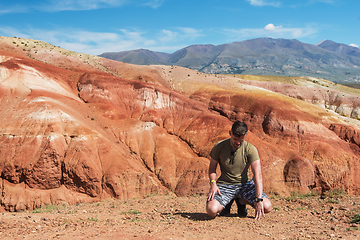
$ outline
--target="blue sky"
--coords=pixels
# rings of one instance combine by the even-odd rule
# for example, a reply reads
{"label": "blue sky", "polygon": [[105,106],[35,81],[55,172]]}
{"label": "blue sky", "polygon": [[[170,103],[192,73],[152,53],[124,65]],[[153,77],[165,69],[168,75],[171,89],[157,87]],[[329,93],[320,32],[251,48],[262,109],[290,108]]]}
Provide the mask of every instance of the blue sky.
{"label": "blue sky", "polygon": [[356,47],[360,46],[360,0],[190,0],[51,0],[18,0],[14,1],[0,0],[0,36],[29,38],[44,41],[63,48],[78,52],[97,55],[106,52],[116,52],[143,48],[155,51],[171,53],[183,47],[195,44],[210,44],[217,45],[261,37],[297,39],[305,43],[314,44],[326,39]]}

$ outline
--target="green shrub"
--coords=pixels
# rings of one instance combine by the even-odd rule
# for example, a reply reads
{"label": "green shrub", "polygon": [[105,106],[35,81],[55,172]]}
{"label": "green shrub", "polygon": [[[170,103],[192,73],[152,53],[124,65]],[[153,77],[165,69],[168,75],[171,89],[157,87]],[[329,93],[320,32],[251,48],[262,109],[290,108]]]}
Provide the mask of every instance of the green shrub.
{"label": "green shrub", "polygon": [[98,217],[97,219],[97,215],[96,217],[92,217],[88,218],[88,222],[89,221],[99,222]]}
{"label": "green shrub", "polygon": [[140,214],[142,213],[136,210],[130,210],[126,212],[122,212],[122,214],[130,213],[133,214]]}
{"label": "green shrub", "polygon": [[36,213],[51,212],[55,210],[58,210],[59,206],[49,205],[45,205],[38,209],[35,209],[31,212]]}
{"label": "green shrub", "polygon": [[330,199],[327,200],[327,203],[334,203],[338,204],[340,202],[338,200],[330,198]]}
{"label": "green shrub", "polygon": [[350,223],[360,223],[360,214],[358,214],[354,215],[351,219],[350,217]]}
{"label": "green shrub", "polygon": [[332,189],[326,192],[325,191],[325,196],[330,197],[339,197],[346,196],[347,194],[347,193],[344,189],[340,188],[336,188],[338,189]]}

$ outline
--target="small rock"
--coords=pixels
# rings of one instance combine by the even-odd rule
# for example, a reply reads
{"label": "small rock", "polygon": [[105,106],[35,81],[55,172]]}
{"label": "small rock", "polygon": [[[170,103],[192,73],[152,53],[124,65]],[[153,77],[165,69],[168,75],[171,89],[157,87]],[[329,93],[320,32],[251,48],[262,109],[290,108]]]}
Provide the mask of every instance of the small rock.
{"label": "small rock", "polygon": [[348,208],[344,206],[340,206],[339,209],[339,210],[350,211],[349,208]]}

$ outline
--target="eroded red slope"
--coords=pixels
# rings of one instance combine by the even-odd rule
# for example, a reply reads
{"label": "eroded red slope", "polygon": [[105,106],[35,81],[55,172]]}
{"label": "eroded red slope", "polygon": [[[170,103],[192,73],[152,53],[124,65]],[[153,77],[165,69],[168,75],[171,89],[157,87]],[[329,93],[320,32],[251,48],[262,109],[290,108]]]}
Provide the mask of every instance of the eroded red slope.
{"label": "eroded red slope", "polygon": [[265,189],[270,194],[288,194],[292,191],[304,191],[315,190],[321,192],[329,189],[342,187],[350,193],[358,194],[360,183],[356,176],[359,171],[359,158],[358,128],[344,122],[334,114],[305,102],[263,89],[241,84],[230,78],[200,74],[187,69],[161,66],[136,66],[98,58],[86,59],[94,65],[84,63],[84,57],[69,56],[56,52],[50,55],[42,49],[40,57],[36,60],[19,51],[10,51],[11,45],[4,44],[6,51],[0,52],[0,137],[1,205],[9,211],[38,208],[43,204],[72,203],[83,201],[93,201],[110,197],[124,198],[145,196],[154,192],[163,193],[170,190],[178,195],[203,194],[208,191],[208,154],[214,143],[227,137],[232,121],[238,119],[247,122],[250,128],[248,140],[258,148],[262,160]]}

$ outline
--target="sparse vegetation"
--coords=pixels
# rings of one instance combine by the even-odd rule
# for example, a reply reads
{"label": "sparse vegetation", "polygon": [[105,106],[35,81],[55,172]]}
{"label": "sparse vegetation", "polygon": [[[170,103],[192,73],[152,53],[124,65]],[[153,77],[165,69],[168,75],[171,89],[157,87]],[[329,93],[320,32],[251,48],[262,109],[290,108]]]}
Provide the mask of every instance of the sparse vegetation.
{"label": "sparse vegetation", "polygon": [[358,214],[354,215],[350,220],[350,223],[360,223],[360,214]]}
{"label": "sparse vegetation", "polygon": [[[144,199],[147,198],[155,196],[159,194],[156,190],[155,192],[153,192],[143,197]],[[168,192],[165,192],[164,195],[168,195]]]}
{"label": "sparse vegetation", "polygon": [[136,210],[130,210],[126,212],[122,212],[121,214],[128,214],[126,213],[133,214],[141,214],[141,212]]}
{"label": "sparse vegetation", "polygon": [[325,196],[328,197],[339,197],[346,196],[347,194],[347,193],[344,189],[340,188],[336,188],[338,189],[332,189],[326,192],[325,191]]}
{"label": "sparse vegetation", "polygon": [[318,196],[318,194],[313,192],[309,192],[304,194],[302,194],[295,192],[291,192],[290,197],[288,197],[284,198],[288,201],[291,201],[295,199],[302,199],[311,197]]}
{"label": "sparse vegetation", "polygon": [[[225,236],[230,239],[234,239],[240,235],[245,238],[264,238],[264,230],[273,239],[308,239],[310,235],[315,239],[324,239],[324,232],[335,234],[337,239],[356,239],[355,235],[359,235],[360,213],[358,209],[359,196],[346,196],[339,199],[340,207],[326,201],[319,201],[313,193],[301,194],[292,193],[294,201],[288,202],[285,197],[277,197],[271,198],[274,210],[259,222],[253,221],[254,209],[248,206],[249,215],[247,219],[240,219],[236,217],[236,204],[233,205],[231,216],[223,217],[209,218],[204,211],[205,196],[187,197],[181,197],[161,195],[156,195],[145,198],[114,199],[90,203],[81,203],[74,205],[59,206],[47,205],[39,209],[32,215],[31,211],[12,213],[6,213],[2,215],[0,228],[3,235],[8,237],[19,236],[31,236],[35,239],[45,238],[50,239],[57,234],[63,238],[90,238],[94,236],[101,238],[113,238],[120,234],[125,238],[132,238],[136,235],[139,239],[156,237],[160,232],[163,238],[173,238],[200,239],[207,238],[209,231],[209,226],[220,226],[211,231],[219,236]],[[253,228],[253,224],[261,224],[262,228]]]}
{"label": "sparse vegetation", "polygon": [[353,231],[356,230],[354,231],[360,230],[359,227],[350,227],[345,229],[348,231]]}
{"label": "sparse vegetation", "polygon": [[88,222],[89,221],[99,222],[98,217],[97,219],[97,215],[96,217],[92,217],[88,218]]}
{"label": "sparse vegetation", "polygon": [[269,82],[277,82],[290,84],[297,85],[301,85],[305,83],[310,81],[311,83],[312,84],[319,85],[319,87],[327,87],[327,88],[336,90],[344,92],[344,93],[360,95],[360,87],[356,84],[339,84],[335,82],[328,81],[324,79],[315,79],[307,77],[299,76],[281,76],[259,75],[253,75],[239,74],[233,75],[235,74],[230,74],[227,76],[231,76],[239,78],[246,80],[262,81]]}
{"label": "sparse vegetation", "polygon": [[38,209],[35,209],[31,212],[35,213],[39,213],[50,212],[57,210],[59,207],[60,206],[49,205],[45,205]]}
{"label": "sparse vegetation", "polygon": [[328,204],[329,203],[332,203],[339,204],[339,201],[335,199],[331,198],[329,199],[327,199]]}

